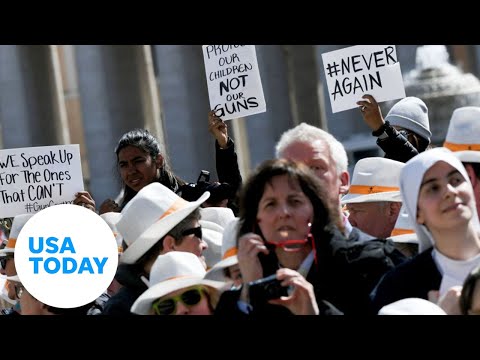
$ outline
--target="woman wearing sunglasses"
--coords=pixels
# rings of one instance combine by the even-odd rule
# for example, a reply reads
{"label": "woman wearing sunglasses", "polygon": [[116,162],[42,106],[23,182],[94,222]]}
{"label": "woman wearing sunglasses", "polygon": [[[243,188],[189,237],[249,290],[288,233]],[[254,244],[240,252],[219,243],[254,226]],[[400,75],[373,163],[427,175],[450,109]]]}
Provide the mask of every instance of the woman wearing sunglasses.
{"label": "woman wearing sunglasses", "polygon": [[150,276],[150,287],[136,300],[131,309],[132,313],[140,315],[212,315],[216,306],[220,292],[228,285],[224,282],[209,280],[204,279],[205,269],[197,256],[187,252],[172,252],[159,256],[153,265]]}
{"label": "woman wearing sunglasses", "polygon": [[[321,301],[322,297],[319,284],[320,277],[318,266],[329,251],[325,250],[331,239],[333,226],[343,230],[343,224],[338,213],[330,210],[321,182],[305,165],[283,160],[269,160],[260,165],[244,186],[240,199],[240,223],[238,235],[238,250],[237,257],[244,284],[241,290],[225,292],[220,301],[216,314],[221,315],[240,315],[245,312],[254,315],[270,314],[287,315],[342,314],[339,310],[326,301]],[[273,275],[277,281],[260,281],[262,288],[259,292],[258,280]],[[278,285],[285,288],[287,295],[278,297],[280,293],[273,293],[280,289]]]}

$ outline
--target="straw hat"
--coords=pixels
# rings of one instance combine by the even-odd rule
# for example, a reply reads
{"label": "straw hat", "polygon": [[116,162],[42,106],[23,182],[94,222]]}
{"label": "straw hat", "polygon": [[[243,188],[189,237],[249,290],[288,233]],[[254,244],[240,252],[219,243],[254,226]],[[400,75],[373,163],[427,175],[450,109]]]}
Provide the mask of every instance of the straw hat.
{"label": "straw hat", "polygon": [[121,218],[116,224],[117,228],[128,246],[119,259],[121,263],[133,264],[152,248],[158,241],[203,203],[210,196],[210,192],[205,192],[197,201],[189,202],[183,199],[162,184],[156,182],[148,185],[141,189],[129,203],[123,209]]}
{"label": "straw hat", "polygon": [[399,187],[400,171],[404,167],[404,163],[393,160],[380,157],[364,158],[358,161],[355,166],[349,191],[341,200],[341,204],[372,202],[387,201],[398,202],[402,201]]}
{"label": "straw hat", "polygon": [[443,146],[454,152],[457,157],[463,162],[480,162],[480,107],[467,106],[459,108],[454,111],[451,118],[445,141]]}
{"label": "straw hat", "polygon": [[189,252],[173,251],[163,255],[159,255],[152,267],[150,275],[150,286],[134,303],[131,308],[131,312],[142,315],[148,314],[151,308],[152,304],[155,300],[175,291],[197,285],[204,285],[218,291],[224,288],[227,283],[204,279],[205,270],[203,265],[196,255]]}

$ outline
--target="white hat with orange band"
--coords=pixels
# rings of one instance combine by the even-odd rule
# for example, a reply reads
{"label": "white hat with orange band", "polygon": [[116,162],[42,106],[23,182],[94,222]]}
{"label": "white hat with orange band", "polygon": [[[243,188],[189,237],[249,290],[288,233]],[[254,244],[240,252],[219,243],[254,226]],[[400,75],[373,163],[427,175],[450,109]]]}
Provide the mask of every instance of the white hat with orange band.
{"label": "white hat with orange band", "polygon": [[222,245],[222,260],[215,264],[206,274],[204,278],[219,281],[225,281],[229,280],[223,275],[223,269],[227,268],[236,264],[238,264],[237,251],[238,253],[237,242],[237,236],[238,226],[239,222],[237,217],[225,226],[223,234]]}
{"label": "white hat with orange band", "polygon": [[467,106],[455,109],[452,115],[444,144],[442,145],[451,150],[460,161],[465,162],[471,162],[480,163],[480,107]]}
{"label": "white hat with orange band", "polygon": [[14,217],[11,228],[8,241],[5,247],[0,250],[0,256],[9,254],[13,254],[15,252],[15,248],[16,242],[21,230],[28,221],[35,214],[22,214]]}
{"label": "white hat with orange band", "polygon": [[395,242],[400,243],[406,243],[419,244],[418,239],[414,229],[413,225],[410,220],[405,206],[402,206],[400,211],[394,228],[391,235],[390,239]]}
{"label": "white hat with orange band", "polygon": [[177,225],[209,198],[210,194],[207,190],[198,200],[191,202],[184,200],[168,188],[158,182],[154,182],[141,189],[122,211],[120,220],[116,224],[118,229],[128,247],[124,251],[120,258],[120,262],[128,264],[133,264],[152,248],[155,244]]}
{"label": "white hat with orange band", "polygon": [[394,160],[378,157],[368,157],[360,160],[356,163],[353,174],[351,185],[348,194],[342,197],[341,202],[343,204],[353,203],[376,202],[388,201],[393,202],[402,202],[399,185],[400,173],[405,164]]}
{"label": "white hat with orange band", "polygon": [[112,231],[114,235],[117,244],[119,256],[123,251],[123,245],[122,247],[123,238],[122,236],[117,229],[116,225],[118,221],[119,221],[121,217],[121,213],[115,212],[109,212],[105,213],[100,215],[100,216],[108,225]]}

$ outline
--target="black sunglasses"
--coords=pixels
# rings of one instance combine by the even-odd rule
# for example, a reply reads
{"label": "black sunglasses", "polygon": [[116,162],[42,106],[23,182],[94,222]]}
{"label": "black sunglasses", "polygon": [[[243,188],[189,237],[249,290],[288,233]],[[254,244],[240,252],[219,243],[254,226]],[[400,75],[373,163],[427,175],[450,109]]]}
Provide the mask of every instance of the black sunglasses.
{"label": "black sunglasses", "polygon": [[193,234],[197,237],[197,238],[202,239],[202,228],[201,226],[193,228],[189,229],[188,229],[182,232],[182,235],[183,237],[186,236]]}
{"label": "black sunglasses", "polygon": [[0,257],[0,264],[2,268],[2,269],[6,269],[6,265],[8,260],[11,259],[13,259],[13,256],[2,256],[4,257]]}

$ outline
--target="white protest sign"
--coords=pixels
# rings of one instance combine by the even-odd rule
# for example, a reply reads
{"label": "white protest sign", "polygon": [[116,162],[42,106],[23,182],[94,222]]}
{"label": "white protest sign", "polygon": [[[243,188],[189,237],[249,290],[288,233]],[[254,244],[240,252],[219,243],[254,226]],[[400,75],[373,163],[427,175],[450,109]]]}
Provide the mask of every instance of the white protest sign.
{"label": "white protest sign", "polygon": [[394,45],[358,45],[322,54],[324,69],[333,113],[359,107],[356,103],[365,94],[370,94],[379,102],[402,98],[406,97],[400,66]]}
{"label": "white protest sign", "polygon": [[0,218],[13,217],[20,214],[35,213],[50,206],[60,204],[72,204],[76,193],[84,190],[80,156],[79,145],[60,145],[58,146],[32,147],[27,148],[7,149],[0,151]]}
{"label": "white protest sign", "polygon": [[210,104],[210,108],[223,120],[228,120],[260,113],[266,111],[266,107],[257,60],[256,53],[254,45],[202,45],[204,58]]}

